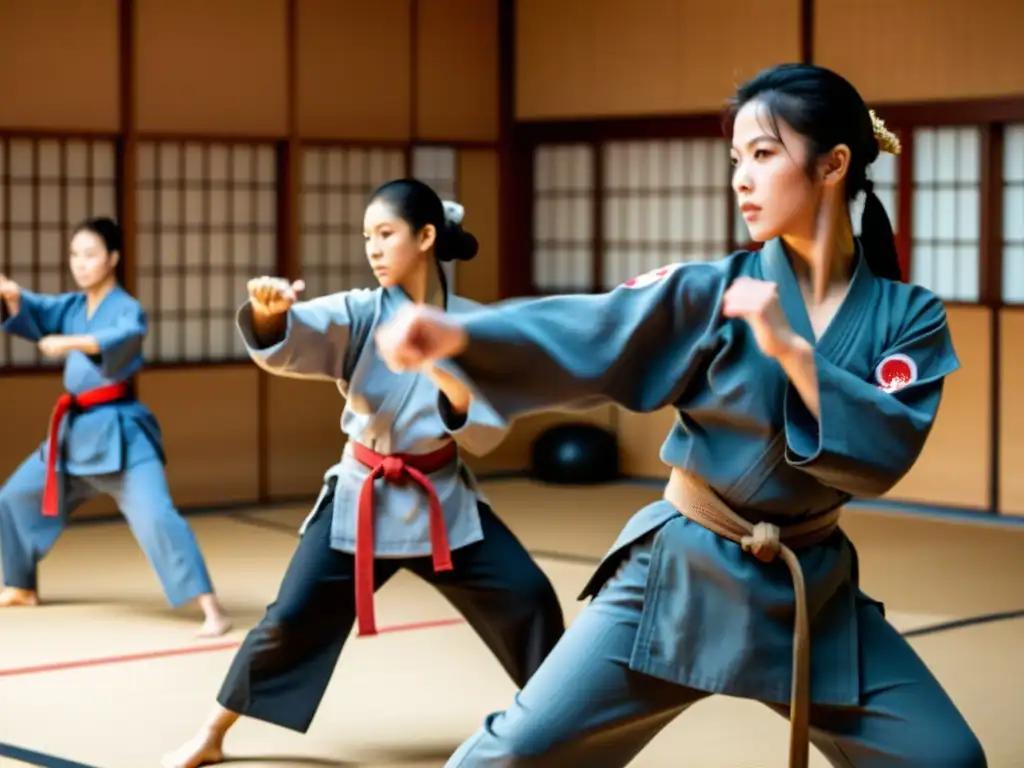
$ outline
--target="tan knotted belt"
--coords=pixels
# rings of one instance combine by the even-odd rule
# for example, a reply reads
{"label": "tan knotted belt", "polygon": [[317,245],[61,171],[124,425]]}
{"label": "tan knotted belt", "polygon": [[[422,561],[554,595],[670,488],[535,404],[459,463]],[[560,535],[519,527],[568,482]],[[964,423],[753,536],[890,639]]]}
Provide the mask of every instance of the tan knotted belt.
{"label": "tan knotted belt", "polygon": [[793,580],[795,599],[795,616],[790,713],[790,768],[806,768],[809,760],[810,677],[810,631],[805,583],[801,566],[794,551],[823,542],[837,529],[840,516],[839,508],[809,520],[803,520],[783,528],[767,523],[752,523],[736,514],[700,479],[679,470],[673,470],[663,497],[683,515],[718,535],[740,544],[743,549],[767,564],[779,556],[789,568]]}

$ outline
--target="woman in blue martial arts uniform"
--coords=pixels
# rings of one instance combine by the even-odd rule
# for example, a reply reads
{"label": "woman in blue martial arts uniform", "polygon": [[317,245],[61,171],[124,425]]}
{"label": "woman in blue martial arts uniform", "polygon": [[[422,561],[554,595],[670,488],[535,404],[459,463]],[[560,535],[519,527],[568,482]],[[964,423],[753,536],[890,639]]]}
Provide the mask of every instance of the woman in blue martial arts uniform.
{"label": "woman in blue martial arts uniform", "polygon": [[38,605],[37,567],[40,560],[50,551],[76,507],[100,492],[114,497],[160,580],[169,603],[175,607],[197,600],[205,615],[199,636],[220,636],[230,629],[231,623],[217,600],[200,550],[188,524],[176,510],[167,488],[161,431],[153,414],[137,399],[133,379],[143,366],[142,346],[148,325],[142,306],[117,283],[116,268],[122,248],[120,227],[109,218],[92,218],[75,227],[70,245],[70,269],[80,290],[53,296],[37,294],[0,275],[3,330],[36,344],[45,356],[64,360],[64,393],[55,406],[46,441],[16,469],[0,491],[0,554],[5,588],[0,593],[0,607]]}
{"label": "woman in blue martial arts uniform", "polygon": [[[853,497],[881,496],[906,475],[922,451],[940,405],[945,378],[959,368],[941,299],[923,287],[902,282],[892,228],[868,172],[881,151],[899,151],[897,139],[873,116],[854,87],[835,72],[809,65],[783,65],[766,70],[738,90],[732,121],[733,188],[752,237],[765,246],[707,263],[677,264],[649,273],[605,294],[517,300],[458,317],[410,306],[377,335],[380,349],[395,371],[439,364],[472,386],[474,400],[506,418],[559,405],[614,402],[639,413],[672,407],[678,414],[660,454],[672,471],[662,499],[635,513],[583,592],[592,600],[506,711],[493,714],[447,763],[450,768],[545,766],[625,767],[670,721],[710,694],[754,699],[791,718],[790,768],[806,767],[811,741],[834,766],[865,768],[983,768],[987,760],[975,734],[934,675],[885,617],[881,605],[860,592],[856,550],[839,525],[841,507]],[[864,194],[861,233],[854,238],[849,203]]]}

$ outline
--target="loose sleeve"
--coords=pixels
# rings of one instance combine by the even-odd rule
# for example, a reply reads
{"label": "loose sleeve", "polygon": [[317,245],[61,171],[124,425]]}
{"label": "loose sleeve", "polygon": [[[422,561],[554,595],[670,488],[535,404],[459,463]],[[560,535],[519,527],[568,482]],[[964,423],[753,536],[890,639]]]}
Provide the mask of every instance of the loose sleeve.
{"label": "loose sleeve", "polygon": [[440,416],[448,431],[462,447],[475,456],[482,456],[490,452],[500,444],[509,431],[509,423],[486,402],[474,396],[466,413],[455,413],[447,397],[442,392],[439,401]]}
{"label": "loose sleeve", "polygon": [[110,379],[121,379],[133,373],[141,364],[142,349],[148,325],[146,314],[138,302],[130,300],[123,308],[112,325],[97,330],[91,334],[99,347],[98,362],[103,376]]}
{"label": "loose sleeve", "polygon": [[76,294],[70,293],[55,295],[44,295],[22,288],[18,314],[8,315],[4,304],[2,329],[5,331],[34,343],[49,335],[61,334],[65,315],[75,299]]}
{"label": "loose sleeve", "polygon": [[247,302],[240,307],[236,316],[236,323],[251,358],[258,366],[271,373],[280,376],[334,381],[347,380],[373,317],[373,295],[371,291],[356,290],[338,293],[294,304],[287,313],[285,333],[282,339],[270,346],[261,347],[254,328],[251,303]]}
{"label": "loose sleeve", "polygon": [[929,294],[912,301],[900,334],[874,362],[871,381],[838,367],[816,353],[820,419],[814,418],[791,383],[787,390],[785,404],[786,459],[789,464],[817,478],[821,483],[858,497],[877,497],[889,491],[910,469],[921,452],[932,427],[941,399],[945,377],[960,368],[946,322],[945,310],[940,300]]}
{"label": "loose sleeve", "polygon": [[696,361],[720,321],[719,304],[727,282],[724,261],[709,263],[695,263],[664,268],[628,282],[607,293],[510,300],[464,316],[462,320],[470,341],[464,353],[439,365],[470,386],[480,425],[506,425],[511,419],[527,413],[556,408],[580,410],[611,402],[637,412],[652,412],[676,401],[688,384]]}

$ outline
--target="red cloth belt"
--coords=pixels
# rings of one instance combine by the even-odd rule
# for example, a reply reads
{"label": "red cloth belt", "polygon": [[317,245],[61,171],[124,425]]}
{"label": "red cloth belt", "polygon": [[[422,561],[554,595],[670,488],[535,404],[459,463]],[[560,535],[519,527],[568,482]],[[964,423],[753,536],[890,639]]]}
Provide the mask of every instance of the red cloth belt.
{"label": "red cloth belt", "polygon": [[412,480],[425,491],[429,502],[429,521],[434,571],[445,571],[453,568],[443,512],[436,490],[427,475],[440,470],[456,460],[458,452],[457,444],[452,442],[432,453],[419,455],[407,454],[381,455],[362,445],[353,441],[353,454],[356,460],[372,470],[362,485],[358,503],[355,554],[355,589],[356,611],[360,636],[377,634],[374,611],[374,481],[383,478],[387,483],[398,484]]}
{"label": "red cloth belt", "polygon": [[127,381],[96,388],[74,395],[66,393],[59,398],[52,414],[49,429],[49,441],[46,462],[46,473],[42,504],[42,515],[52,517],[59,515],[59,499],[56,470],[58,452],[61,448],[59,441],[59,432],[62,419],[73,409],[84,409],[125,399],[131,395],[132,387]]}

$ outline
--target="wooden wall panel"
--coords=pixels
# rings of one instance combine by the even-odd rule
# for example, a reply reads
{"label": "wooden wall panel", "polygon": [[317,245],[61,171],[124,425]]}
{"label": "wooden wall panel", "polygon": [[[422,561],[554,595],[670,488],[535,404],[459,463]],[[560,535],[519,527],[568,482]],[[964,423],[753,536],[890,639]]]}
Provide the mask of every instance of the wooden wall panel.
{"label": "wooden wall panel", "polygon": [[940,100],[1024,94],[1024,50],[1019,42],[1024,27],[1024,5],[1016,0],[981,0],[975,4],[956,0],[864,0],[856,3],[843,0],[816,0],[814,29],[816,61],[849,77],[867,100],[874,102]]}
{"label": "wooden wall panel", "polygon": [[497,141],[499,128],[498,45],[498,0],[417,0],[416,58],[416,137],[425,140],[464,140]]}
{"label": "wooden wall panel", "polygon": [[319,491],[325,471],[340,459],[346,439],[341,431],[340,420],[345,401],[335,385],[327,382],[305,381],[262,374],[267,380],[267,401],[268,493],[272,499],[315,496]]}
{"label": "wooden wall panel", "polygon": [[670,407],[650,414],[641,414],[618,408],[616,421],[620,446],[620,460],[623,473],[639,477],[648,478],[667,479],[671,469],[659,459],[660,450],[676,418],[676,411]]}
{"label": "wooden wall panel", "polygon": [[37,449],[46,438],[50,415],[58,398],[63,392],[61,373],[40,373],[15,376],[5,375],[2,380],[3,424],[3,438],[0,442],[0,475],[7,478],[33,450]]}
{"label": "wooden wall panel", "polygon": [[152,410],[160,422],[168,457],[167,476],[175,502],[183,507],[257,502],[259,497],[259,426],[258,369],[252,365],[152,370],[143,372],[139,379],[139,395]]}
{"label": "wooden wall panel", "polygon": [[479,253],[472,261],[456,263],[456,290],[461,295],[478,302],[489,303],[500,299],[500,259],[505,255],[500,252],[499,223],[499,158],[496,150],[460,150],[458,158],[458,187],[461,199],[466,208],[465,228],[475,235],[479,244]]}
{"label": "wooden wall panel", "polygon": [[141,132],[247,136],[283,136],[286,132],[286,0],[137,0],[136,58],[137,66],[136,109],[137,129]]}
{"label": "wooden wall panel", "polygon": [[515,114],[517,119],[526,120],[562,117],[587,114],[593,107],[597,85],[594,81],[598,51],[593,20],[594,0],[562,0],[555,4],[548,0],[516,0],[515,56]]}
{"label": "wooden wall panel", "polygon": [[800,3],[792,0],[734,0],[728,3],[708,3],[703,0],[683,0],[679,36],[675,44],[680,51],[676,109],[684,112],[721,110],[738,85],[764,68],[781,62],[800,61]]}
{"label": "wooden wall panel", "polygon": [[0,8],[0,126],[12,128],[77,131],[117,131],[120,122],[118,0],[52,0],[29,2],[22,0],[3,0]]}
{"label": "wooden wall panel", "polygon": [[906,477],[889,493],[889,498],[921,503],[983,508],[988,506],[990,487],[991,438],[990,434],[991,380],[991,310],[981,307],[956,306],[947,308],[948,323],[962,369],[947,379],[942,403],[932,433],[918,462]]}
{"label": "wooden wall panel", "polygon": [[677,107],[681,54],[679,41],[685,4],[675,0],[644,0],[632,3],[620,3],[613,0],[597,0],[588,11],[596,44],[593,79],[576,85],[579,95],[591,97],[590,113],[597,115],[612,114],[647,114],[660,112]]}
{"label": "wooden wall panel", "polygon": [[[710,5],[699,0],[636,0],[630,4],[614,0],[568,0],[556,4],[542,0],[520,0],[517,6],[517,55],[516,114],[522,120],[719,111],[739,81],[770,64],[799,58],[799,4],[790,0],[740,0],[727,4]],[[737,34],[735,20],[739,18],[757,34]]]}
{"label": "wooden wall panel", "polygon": [[1003,309],[1000,320],[1000,365],[1001,369],[1000,396],[1000,508],[1004,514],[1024,515],[1024,397],[1024,356],[1021,349],[1024,338],[1024,309]]}
{"label": "wooden wall panel", "polygon": [[411,125],[411,24],[409,0],[378,0],[372,3],[331,0],[298,0],[297,100],[298,133],[304,138],[337,139],[404,140],[409,138]]}

